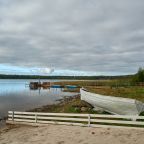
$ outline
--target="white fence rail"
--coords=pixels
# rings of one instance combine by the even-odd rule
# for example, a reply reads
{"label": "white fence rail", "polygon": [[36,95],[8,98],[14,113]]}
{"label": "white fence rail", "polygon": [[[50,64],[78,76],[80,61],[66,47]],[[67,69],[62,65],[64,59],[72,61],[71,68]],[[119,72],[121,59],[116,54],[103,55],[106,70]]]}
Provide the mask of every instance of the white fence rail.
{"label": "white fence rail", "polygon": [[144,116],[136,116],[118,115],[109,115],[91,114],[80,114],[62,113],[47,113],[29,112],[23,112],[13,111],[9,111],[8,114],[8,120],[7,122],[13,123],[17,122],[21,123],[22,122],[28,123],[45,124],[57,124],[76,125],[84,126],[99,127],[107,127],[111,126],[120,127],[124,126],[135,127],[144,127]]}

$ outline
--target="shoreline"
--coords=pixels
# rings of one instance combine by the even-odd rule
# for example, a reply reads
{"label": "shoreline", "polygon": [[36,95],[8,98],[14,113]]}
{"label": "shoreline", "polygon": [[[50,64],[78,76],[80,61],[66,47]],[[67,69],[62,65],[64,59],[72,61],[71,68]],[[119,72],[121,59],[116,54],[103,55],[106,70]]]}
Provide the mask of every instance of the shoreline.
{"label": "shoreline", "polygon": [[49,105],[45,105],[38,107],[28,110],[26,111],[29,112],[45,112],[60,113],[86,113],[90,112],[92,113],[96,113],[93,109],[93,107],[88,103],[84,101],[81,101],[80,98],[80,94],[77,94],[73,96],[68,97],[70,96],[66,96],[62,99],[57,100],[58,103]]}

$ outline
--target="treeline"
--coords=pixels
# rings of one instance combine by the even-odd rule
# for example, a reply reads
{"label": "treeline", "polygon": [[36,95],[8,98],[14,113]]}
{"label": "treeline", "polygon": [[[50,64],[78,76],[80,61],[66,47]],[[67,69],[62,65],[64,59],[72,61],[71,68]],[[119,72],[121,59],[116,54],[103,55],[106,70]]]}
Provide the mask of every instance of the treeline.
{"label": "treeline", "polygon": [[138,71],[133,77],[133,79],[132,79],[134,83],[139,83],[139,82],[143,83],[144,81],[144,68],[140,67]]}
{"label": "treeline", "polygon": [[78,80],[104,80],[119,79],[128,79],[132,77],[132,75],[118,76],[46,76],[30,75],[8,75],[0,74],[0,79],[63,79]]}

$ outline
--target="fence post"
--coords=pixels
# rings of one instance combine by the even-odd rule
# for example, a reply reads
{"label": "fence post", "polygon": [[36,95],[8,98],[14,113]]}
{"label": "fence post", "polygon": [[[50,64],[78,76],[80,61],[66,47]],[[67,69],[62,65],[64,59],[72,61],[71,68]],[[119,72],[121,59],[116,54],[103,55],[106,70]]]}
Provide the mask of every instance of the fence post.
{"label": "fence post", "polygon": [[134,117],[135,118],[130,119],[133,121],[136,121],[138,119]]}
{"label": "fence post", "polygon": [[88,114],[88,127],[90,127],[90,114]]}
{"label": "fence post", "polygon": [[14,123],[14,111],[12,111],[12,120]]}
{"label": "fence post", "polygon": [[37,112],[35,115],[35,123],[37,123]]}

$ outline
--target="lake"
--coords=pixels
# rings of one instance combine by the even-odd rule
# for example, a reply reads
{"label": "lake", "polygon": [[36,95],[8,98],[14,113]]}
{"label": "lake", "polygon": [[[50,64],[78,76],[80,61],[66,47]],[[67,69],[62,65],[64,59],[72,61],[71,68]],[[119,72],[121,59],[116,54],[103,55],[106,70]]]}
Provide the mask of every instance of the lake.
{"label": "lake", "polygon": [[[39,81],[37,80],[0,80],[0,117],[7,116],[7,112],[10,110],[15,111],[23,111],[34,108],[44,105],[53,104],[57,102],[57,100],[64,98],[66,96],[73,96],[77,93],[63,92],[63,89],[57,89],[53,88],[47,89],[43,89],[31,90],[28,85],[30,81]],[[51,82],[58,81],[59,80],[40,80],[43,81],[53,81]]]}

